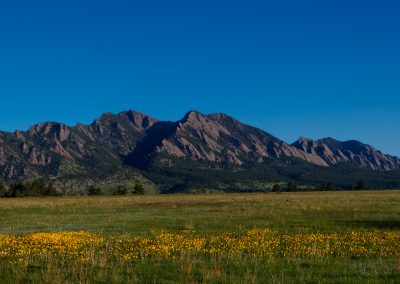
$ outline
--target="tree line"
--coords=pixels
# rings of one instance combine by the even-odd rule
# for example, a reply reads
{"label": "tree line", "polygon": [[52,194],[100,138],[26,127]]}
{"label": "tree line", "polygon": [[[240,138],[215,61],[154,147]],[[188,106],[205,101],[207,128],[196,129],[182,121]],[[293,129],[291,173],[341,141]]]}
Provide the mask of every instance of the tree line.
{"label": "tree line", "polygon": [[[132,194],[133,195],[143,195],[147,192],[145,192],[145,188],[143,186],[140,182],[137,182],[133,188],[134,189],[128,189],[130,188],[126,185],[120,185],[113,191],[112,195],[116,196],[117,195],[121,195],[119,196]],[[101,188],[94,185],[92,185],[87,188],[86,193],[90,196],[103,195],[104,193]]]}
{"label": "tree line", "polygon": [[[292,182],[289,182],[286,188],[282,187],[281,184],[275,184],[272,189],[272,192],[283,192],[283,191],[287,192],[308,191],[336,191],[337,189],[334,184],[330,182],[323,184],[316,188],[307,187],[303,188],[298,187],[296,183]],[[368,188],[365,181],[364,180],[360,180],[357,185],[351,188],[353,190],[367,190]]]}
{"label": "tree line", "polygon": [[34,196],[38,197],[43,196],[60,196],[61,194],[53,185],[52,183],[47,183],[42,179],[37,179],[27,182],[18,182],[11,184],[7,189],[1,181],[0,184],[0,197],[12,198],[21,197]]}
{"label": "tree line", "polygon": [[[7,198],[30,197],[57,196],[61,196],[64,194],[56,189],[52,183],[48,183],[43,179],[36,179],[31,181],[25,182],[17,182],[12,184],[7,188],[0,180],[0,198]],[[127,185],[120,185],[114,190],[113,195],[126,195],[130,194],[139,195],[145,194],[145,189],[141,183],[137,182],[131,190]],[[105,194],[101,188],[94,185],[91,185],[86,188],[85,193],[90,196],[101,195]]]}
{"label": "tree line", "polygon": [[[52,183],[46,183],[44,179],[37,179],[29,182],[17,182],[12,184],[7,188],[0,180],[0,197],[10,198],[23,197],[59,196],[63,194],[55,188]],[[287,192],[310,191],[334,191],[338,189],[331,183],[323,184],[319,187],[315,188],[305,187],[299,187],[295,182],[289,182],[285,188],[280,184],[275,184],[272,189],[272,192]],[[141,195],[145,194],[145,189],[141,183],[137,182],[133,188],[130,188],[126,185],[120,185],[113,191],[112,195],[127,195],[131,194],[136,195]],[[94,185],[90,185],[85,191],[88,196],[104,195],[103,189]],[[354,190],[367,190],[368,188],[364,180],[360,180],[357,185],[352,188]]]}

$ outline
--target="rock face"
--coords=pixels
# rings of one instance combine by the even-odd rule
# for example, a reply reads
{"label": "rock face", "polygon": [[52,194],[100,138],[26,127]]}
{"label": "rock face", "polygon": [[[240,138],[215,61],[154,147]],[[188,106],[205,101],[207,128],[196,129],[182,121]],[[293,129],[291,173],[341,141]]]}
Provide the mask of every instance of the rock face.
{"label": "rock face", "polygon": [[375,170],[381,170],[388,171],[400,168],[400,159],[389,155],[386,155],[370,146],[354,140],[343,142],[330,138],[321,139],[316,141],[304,138],[300,138],[299,140],[292,144],[292,146],[311,155],[316,156],[323,160],[327,166],[336,165],[340,163],[351,163],[361,167],[368,168]]}
{"label": "rock face", "polygon": [[289,145],[277,138],[261,130],[241,123],[233,118],[223,114],[214,114],[206,116],[197,112],[190,112],[180,121],[174,134],[163,140],[162,145],[155,150],[158,152],[165,152],[173,156],[178,157],[220,163],[226,163],[241,166],[247,163],[262,163],[268,158],[296,157],[325,166],[329,166],[323,160],[316,156],[307,153]]}
{"label": "rock face", "polygon": [[32,173],[36,173],[53,176],[63,175],[63,164],[74,164],[82,169],[99,167],[109,164],[121,164],[121,157],[133,151],[138,140],[142,139],[145,134],[146,129],[150,128],[157,120],[144,114],[132,110],[115,115],[107,113],[89,125],[78,124],[74,128],[60,123],[50,122],[42,123],[32,126],[26,131],[17,131],[13,133],[0,132],[0,176],[4,179],[15,179],[28,176]]}
{"label": "rock face", "polygon": [[386,155],[370,146],[356,141],[341,142],[330,138],[315,141],[305,138],[301,138],[291,145],[261,130],[242,123],[231,117],[224,114],[204,115],[195,111],[187,113],[182,120],[175,122],[163,122],[141,113],[132,110],[116,114],[106,113],[89,125],[78,124],[74,128],[60,123],[50,122],[36,124],[26,131],[17,131],[13,133],[0,132],[0,178],[10,180],[39,174],[56,177],[66,175],[74,170],[79,173],[95,169],[105,174],[111,168],[126,165],[140,167],[146,162],[161,156],[168,162],[168,157],[203,162],[207,165],[216,165],[221,168],[228,167],[240,168],[249,165],[265,164],[272,159],[283,160],[289,158],[295,158],[302,161],[327,168],[343,163],[347,163],[362,168],[385,171],[400,169],[400,158]]}
{"label": "rock face", "polygon": [[295,144],[290,145],[275,137],[259,129],[244,124],[231,117],[224,114],[218,114],[204,115],[195,111],[186,114],[184,118],[176,123],[171,123],[169,132],[144,143],[151,146],[141,150],[139,155],[135,155],[133,159],[138,160],[148,157],[153,157],[158,154],[166,154],[178,158],[201,161],[217,164],[230,165],[238,167],[248,164],[264,163],[269,158],[279,159],[290,158],[296,158],[323,167],[330,167],[342,163],[350,163],[357,166],[370,169],[387,171],[400,168],[400,159],[384,154],[370,146],[355,141],[341,142],[330,138],[314,141],[302,137]]}

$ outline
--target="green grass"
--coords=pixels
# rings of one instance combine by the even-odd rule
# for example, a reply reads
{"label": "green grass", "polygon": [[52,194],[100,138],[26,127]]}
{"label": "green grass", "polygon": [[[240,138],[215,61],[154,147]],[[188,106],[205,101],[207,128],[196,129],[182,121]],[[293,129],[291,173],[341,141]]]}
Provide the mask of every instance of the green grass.
{"label": "green grass", "polygon": [[299,227],[304,227],[313,232],[331,232],[365,228],[387,230],[400,228],[400,191],[367,191],[363,192],[327,192],[264,194],[226,194],[204,195],[171,195],[86,197],[44,198],[0,199],[0,234],[25,234],[37,232],[76,230],[87,230],[93,233],[143,235],[155,229],[163,229],[178,231],[189,227],[201,234],[218,233],[225,231],[233,232],[254,228],[270,228],[287,232],[294,231]]}
{"label": "green grass", "polygon": [[395,269],[399,264],[394,260],[370,260],[366,259],[358,260],[347,259],[299,260],[269,260],[255,259],[246,261],[240,260],[230,260],[226,261],[214,260],[209,261],[190,259],[183,259],[178,261],[155,260],[146,260],[125,264],[116,264],[110,267],[100,267],[84,266],[72,263],[61,265],[49,262],[26,267],[12,267],[0,266],[0,283],[7,283],[399,283],[400,273]]}
{"label": "green grass", "polygon": [[[85,230],[109,236],[125,234],[134,235],[147,235],[153,230],[164,229],[176,232],[188,229],[194,230],[200,235],[220,234],[224,232],[240,232],[247,229],[258,228],[269,228],[286,233],[301,231],[329,233],[357,230],[400,231],[400,191],[362,191],[358,192],[331,192],[260,194],[169,195],[102,197],[30,198],[22,199],[0,199],[0,234],[23,235],[37,232]],[[31,282],[36,283],[79,283],[132,283],[136,282],[157,283],[177,282],[182,283],[296,283],[300,282],[307,283],[379,283],[400,282],[400,260],[392,258],[364,258],[358,259],[333,257],[322,259],[180,259],[176,260],[156,259],[147,259],[129,263],[109,263],[103,267],[71,263],[54,263],[50,261],[37,260],[26,266],[14,266],[0,262],[0,282],[9,283]]]}

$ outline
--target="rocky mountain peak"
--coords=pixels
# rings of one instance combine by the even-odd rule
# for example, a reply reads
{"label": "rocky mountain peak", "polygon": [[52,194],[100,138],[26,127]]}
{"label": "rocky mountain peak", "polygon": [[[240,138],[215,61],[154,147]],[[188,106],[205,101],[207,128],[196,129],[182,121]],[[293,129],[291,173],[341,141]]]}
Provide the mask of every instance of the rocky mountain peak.
{"label": "rocky mountain peak", "polygon": [[297,142],[300,144],[306,144],[314,142],[312,139],[301,136],[301,138],[300,136]]}
{"label": "rocky mountain peak", "polygon": [[184,117],[179,121],[183,124],[187,122],[199,121],[200,120],[204,119],[206,116],[200,112],[195,110],[192,110],[188,112],[184,115]]}
{"label": "rocky mountain peak", "polygon": [[[40,123],[33,126],[28,129],[28,133],[30,137],[38,136],[40,137],[57,140],[61,142],[67,140],[71,132],[71,131],[70,127],[64,124],[55,122],[48,122],[44,123]],[[22,138],[23,136],[21,132],[15,132],[15,135],[20,137]]]}
{"label": "rocky mountain peak", "polygon": [[211,137],[215,140],[222,134],[229,135],[230,133],[228,129],[227,129],[217,122],[197,111],[191,111],[186,114],[182,120],[180,120],[179,126],[177,130],[179,132],[187,131],[188,130],[194,132],[195,136],[203,139],[204,135]]}
{"label": "rocky mountain peak", "polygon": [[292,144],[293,146],[308,147],[308,145],[316,143],[315,142],[315,141],[309,138],[303,137],[299,137],[299,139]]}
{"label": "rocky mountain peak", "polygon": [[93,127],[100,133],[104,133],[105,128],[113,129],[117,131],[128,131],[130,127],[133,128],[137,131],[142,132],[154,125],[158,120],[154,118],[139,112],[132,110],[128,110],[130,111],[121,112],[117,114],[107,113],[103,114],[100,118],[95,120],[91,125]]}
{"label": "rocky mountain peak", "polygon": [[132,123],[140,130],[146,130],[154,125],[158,120],[145,114],[132,110],[128,110],[130,111],[120,113],[119,116],[125,118]]}

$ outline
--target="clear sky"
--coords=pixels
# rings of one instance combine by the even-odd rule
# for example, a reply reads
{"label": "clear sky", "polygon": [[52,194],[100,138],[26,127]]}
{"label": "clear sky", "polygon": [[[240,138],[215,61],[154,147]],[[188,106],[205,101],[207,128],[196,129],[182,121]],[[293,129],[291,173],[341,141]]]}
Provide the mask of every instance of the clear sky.
{"label": "clear sky", "polygon": [[105,111],[117,112],[132,108],[166,120],[178,120],[187,110],[196,109],[204,113],[225,112],[245,122],[259,127],[289,142],[293,142],[299,136],[318,138],[330,136],[343,140],[356,139],[373,145],[387,153],[400,155],[400,1],[343,0],[321,1],[296,0],[276,1],[232,0],[228,1],[210,0],[176,0],[106,1],[64,0],[54,1],[2,0],[0,6],[0,129],[7,130],[24,129],[40,121],[58,121],[73,125],[78,121],[88,123]]}

